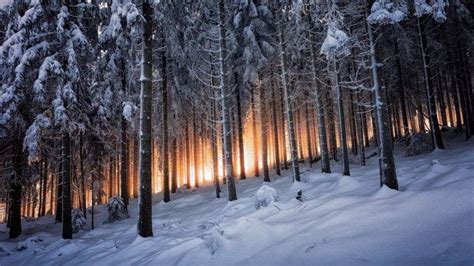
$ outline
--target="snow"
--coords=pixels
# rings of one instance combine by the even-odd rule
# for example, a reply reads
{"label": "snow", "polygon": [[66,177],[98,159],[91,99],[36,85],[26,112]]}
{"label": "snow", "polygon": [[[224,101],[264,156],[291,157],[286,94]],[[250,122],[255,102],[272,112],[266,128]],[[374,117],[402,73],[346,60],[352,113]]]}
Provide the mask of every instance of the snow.
{"label": "snow", "polygon": [[262,185],[258,191],[257,190],[255,204],[256,209],[258,209],[261,207],[265,207],[269,205],[269,204],[273,202],[277,202],[279,199],[278,193],[275,189],[271,187],[266,185]]}
{"label": "snow", "polygon": [[[352,176],[341,176],[339,164],[333,164],[333,174],[321,174],[319,168],[302,168],[302,178],[306,182],[292,183],[291,172],[283,172],[283,177],[273,176],[270,185],[257,178],[251,178],[237,183],[239,200],[228,202],[225,190],[221,199],[215,199],[211,183],[195,190],[172,194],[172,201],[167,203],[161,202],[162,194],[155,195],[153,201],[153,219],[154,237],[148,238],[137,237],[136,226],[138,212],[137,200],[132,200],[129,209],[130,218],[110,224],[102,224],[107,215],[106,206],[96,206],[96,230],[89,230],[92,215],[88,215],[88,228],[75,235],[73,240],[60,239],[61,224],[55,224],[52,215],[33,222],[23,222],[24,234],[16,240],[5,240],[0,243],[0,265],[26,264],[51,265],[141,265],[148,264],[171,265],[394,265],[473,265],[474,261],[474,197],[474,140],[463,142],[462,137],[446,139],[448,148],[421,155],[407,157],[403,147],[396,145],[397,174],[401,191],[379,186],[378,160],[374,158],[368,159],[366,167],[351,165]],[[274,204],[255,210],[254,196],[265,191],[278,191],[279,198],[278,205]],[[295,200],[296,191],[303,189],[304,201]],[[0,228],[3,233],[2,239],[9,237],[4,224]]]}
{"label": "snow", "polygon": [[348,55],[350,52],[347,46],[348,46],[349,39],[346,33],[338,29],[335,23],[330,23],[328,29],[326,37],[321,47],[321,54],[323,54],[330,58],[346,55]]}
{"label": "snow", "polygon": [[406,9],[406,5],[396,5],[393,3],[380,0],[374,2],[371,8],[371,14],[367,18],[370,24],[375,24],[379,23],[384,24],[393,24],[401,22],[405,18],[407,10]]}

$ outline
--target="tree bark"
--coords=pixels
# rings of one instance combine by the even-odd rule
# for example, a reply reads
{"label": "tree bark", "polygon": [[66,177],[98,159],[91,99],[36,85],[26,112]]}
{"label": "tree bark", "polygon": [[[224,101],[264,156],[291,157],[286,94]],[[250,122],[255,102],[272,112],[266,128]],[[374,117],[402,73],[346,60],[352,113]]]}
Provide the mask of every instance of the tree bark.
{"label": "tree bark", "polygon": [[141,77],[140,117],[140,154],[139,158],[140,170],[140,192],[138,226],[138,234],[142,237],[149,237],[153,236],[152,222],[151,171],[151,135],[152,97],[152,70],[153,42],[152,38],[153,34],[153,10],[149,0],[143,0],[142,7],[143,17],[145,21],[143,28]]}
{"label": "tree bark", "polygon": [[229,108],[230,103],[229,100],[227,87],[225,83],[226,67],[225,58],[226,60],[226,44],[225,21],[225,7],[224,0],[219,0],[219,73],[219,85],[220,91],[223,127],[226,171],[225,174],[227,182],[229,201],[237,200],[237,196],[233,174],[232,153],[231,131]]}
{"label": "tree bark", "polygon": [[71,142],[70,137],[68,132],[64,132],[62,140],[62,169],[61,173],[62,177],[62,221],[63,225],[62,232],[62,239],[72,239],[72,218],[71,214],[72,210],[71,197],[71,149],[70,151]]}
{"label": "tree bark", "polygon": [[285,53],[286,45],[284,37],[283,25],[283,17],[280,17],[278,37],[279,39],[279,53],[281,69],[281,78],[283,91],[283,95],[285,107],[285,111],[287,119],[288,125],[288,132],[290,143],[290,147],[292,167],[292,174],[293,180],[299,182],[300,178],[297,146],[296,141],[294,122],[293,109],[288,89],[288,79],[286,55]]}
{"label": "tree bark", "polygon": [[377,130],[379,142],[379,151],[380,157],[379,161],[380,171],[380,185],[386,185],[390,188],[398,190],[398,184],[393,153],[392,142],[390,136],[390,129],[388,121],[387,107],[382,94],[382,90],[379,84],[379,80],[377,71],[378,65],[375,52],[375,45],[371,25],[367,21],[367,28],[369,39],[370,50],[369,50],[371,66],[371,70],[373,86],[373,92],[375,100],[375,113],[377,120]]}

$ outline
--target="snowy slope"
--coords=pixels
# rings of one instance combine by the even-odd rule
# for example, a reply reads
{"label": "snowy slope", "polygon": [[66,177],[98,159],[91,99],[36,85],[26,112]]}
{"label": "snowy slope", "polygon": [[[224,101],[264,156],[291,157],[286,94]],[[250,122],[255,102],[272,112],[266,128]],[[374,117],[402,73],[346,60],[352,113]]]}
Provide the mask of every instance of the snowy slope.
{"label": "snowy slope", "polygon": [[[351,165],[351,177],[341,176],[336,166],[333,174],[321,174],[318,169],[303,168],[303,178],[306,183],[293,184],[289,175],[272,179],[270,186],[278,191],[279,201],[257,210],[255,206],[255,193],[263,183],[259,178],[239,182],[237,187],[239,200],[229,203],[225,197],[216,200],[210,186],[172,196],[173,200],[166,204],[160,201],[161,195],[156,195],[154,201],[153,216],[154,238],[144,239],[136,236],[137,202],[131,201],[131,218],[114,224],[99,225],[98,229],[77,234],[71,242],[60,239],[60,224],[53,224],[51,217],[32,223],[24,223],[25,232],[19,240],[13,241],[5,240],[0,243],[0,265],[78,265],[139,265],[143,264],[180,265],[418,265],[474,265],[474,141],[464,142],[457,140],[448,143],[448,150],[415,157],[405,157],[400,149],[396,160],[401,192],[379,187],[377,164],[377,159],[371,158],[366,167]],[[104,206],[98,206],[98,221],[104,221]],[[304,202],[296,201],[295,196],[299,189],[303,190]],[[27,248],[17,251],[18,241],[25,241],[20,245]],[[2,224],[3,236],[3,240],[8,236]]]}

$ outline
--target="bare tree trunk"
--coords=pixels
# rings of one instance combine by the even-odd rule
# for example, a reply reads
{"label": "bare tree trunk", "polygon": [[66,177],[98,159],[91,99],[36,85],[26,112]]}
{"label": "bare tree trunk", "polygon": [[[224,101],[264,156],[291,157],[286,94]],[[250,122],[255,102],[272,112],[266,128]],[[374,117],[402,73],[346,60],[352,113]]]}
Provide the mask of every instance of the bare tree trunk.
{"label": "bare tree trunk", "polygon": [[186,188],[189,189],[191,188],[191,184],[190,167],[190,159],[191,161],[190,154],[190,146],[189,141],[190,143],[189,132],[189,122],[187,119],[186,123],[185,136],[185,149],[186,155],[185,153],[186,159]]}
{"label": "bare tree trunk", "polygon": [[254,97],[255,88],[252,86],[251,90],[251,94],[250,101],[252,112],[252,118],[253,136],[253,140],[254,148],[253,146],[254,160],[254,173],[255,177],[259,177],[260,176],[259,165],[258,145],[257,130],[257,114],[256,103],[255,105],[256,100]]}
{"label": "bare tree trunk", "polygon": [[441,132],[438,121],[436,107],[434,99],[434,95],[431,78],[430,58],[426,52],[427,47],[427,43],[426,36],[424,32],[424,27],[417,16],[417,22],[421,54],[423,62],[423,72],[424,76],[426,93],[427,97],[427,101],[429,117],[431,132],[433,147],[434,148],[444,149],[444,144],[442,139]]}
{"label": "bare tree trunk", "polygon": [[151,171],[151,140],[152,92],[152,79],[153,33],[153,10],[149,0],[144,0],[142,4],[142,10],[144,19],[142,49],[141,87],[140,108],[140,154],[139,158],[140,164],[140,192],[138,226],[138,234],[142,237],[149,237],[153,236],[152,222]]}
{"label": "bare tree trunk", "polygon": [[309,109],[309,103],[306,103],[305,106],[305,123],[306,131],[307,145],[306,145],[308,148],[308,161],[311,168],[312,168],[313,157],[312,150],[311,136],[310,119],[311,117]]}
{"label": "bare tree trunk", "polygon": [[225,83],[226,67],[225,58],[226,60],[226,44],[225,21],[225,7],[224,0],[219,0],[219,34],[220,32],[219,41],[219,84],[221,101],[223,125],[224,141],[225,157],[226,171],[225,175],[227,180],[227,184],[229,196],[229,201],[237,200],[237,196],[233,174],[232,153],[231,131],[229,109],[230,102],[227,87]]}
{"label": "bare tree trunk", "polygon": [[261,86],[259,86],[260,94],[260,114],[261,132],[262,164],[263,170],[264,182],[270,182],[269,170],[268,161],[267,132],[267,114],[265,98],[265,90],[266,89]]}
{"label": "bare tree trunk", "polygon": [[344,113],[342,89],[339,83],[339,75],[337,63],[333,62],[334,81],[336,88],[337,98],[338,104],[339,121],[340,139],[342,150],[343,159],[342,161],[343,175],[350,175],[349,163],[346,132],[345,119],[345,115]]}
{"label": "bare tree trunk", "polygon": [[160,71],[162,83],[161,82],[162,98],[162,118],[161,116],[162,134],[163,139],[162,142],[162,155],[163,183],[163,202],[170,202],[170,188],[169,165],[168,135],[169,134],[168,129],[168,86],[167,63],[166,48],[164,28],[162,26],[161,31],[161,42],[162,49],[160,53],[160,65],[161,71]]}
{"label": "bare tree trunk", "polygon": [[276,174],[281,176],[280,163],[280,159],[279,148],[280,150],[279,143],[278,124],[277,115],[276,100],[275,91],[276,89],[274,84],[273,73],[273,68],[272,66],[271,79],[272,97],[272,109],[273,129],[274,140],[275,164]]}
{"label": "bare tree trunk", "polygon": [[16,152],[14,157],[13,155],[13,168],[14,172],[10,180],[10,195],[9,218],[9,238],[12,239],[20,236],[22,232],[21,219],[22,192],[21,178],[22,178],[23,153],[22,137],[18,136],[15,144],[15,148]]}
{"label": "bare tree trunk", "polygon": [[[240,178],[241,180],[246,179],[245,166],[244,142],[243,137],[243,127],[242,116],[241,103],[240,86],[236,80],[236,88],[237,118],[238,134],[239,150]],[[235,74],[235,79],[237,79],[237,74]]]}
{"label": "bare tree trunk", "polygon": [[62,169],[61,173],[62,177],[62,221],[63,225],[62,232],[62,239],[72,239],[72,219],[71,214],[72,210],[71,197],[71,153],[70,149],[71,143],[70,137],[68,132],[64,132],[62,140]]}
{"label": "bare tree trunk", "polygon": [[120,189],[120,193],[123,200],[126,208],[128,207],[129,201],[129,184],[128,180],[129,172],[128,165],[129,167],[129,160],[128,156],[129,148],[129,143],[127,133],[127,123],[126,119],[122,116],[121,127],[121,131],[120,154],[120,181],[121,185]]}
{"label": "bare tree trunk", "polygon": [[81,204],[82,202],[81,208],[83,212],[85,218],[87,217],[86,200],[86,181],[84,168],[84,164],[83,145],[83,135],[81,131],[79,138],[79,161],[81,185],[81,198],[82,196]]}
{"label": "bare tree trunk", "polygon": [[286,56],[285,52],[286,46],[284,36],[283,27],[282,23],[284,18],[280,18],[278,35],[279,39],[279,51],[281,70],[281,77],[283,90],[283,94],[285,106],[285,112],[287,117],[289,138],[290,142],[291,158],[293,174],[293,180],[299,182],[300,178],[298,156],[294,124],[293,109],[290,97],[288,90],[288,78]]}
{"label": "bare tree trunk", "polygon": [[375,101],[375,113],[377,120],[377,130],[379,142],[379,151],[380,157],[379,161],[381,186],[386,185],[390,188],[398,190],[398,184],[393,153],[392,142],[390,136],[390,130],[388,122],[387,107],[382,94],[382,90],[379,84],[379,80],[377,70],[378,63],[376,58],[375,49],[375,45],[371,25],[367,21],[367,28],[369,39],[370,51],[371,70],[373,86],[373,90]]}

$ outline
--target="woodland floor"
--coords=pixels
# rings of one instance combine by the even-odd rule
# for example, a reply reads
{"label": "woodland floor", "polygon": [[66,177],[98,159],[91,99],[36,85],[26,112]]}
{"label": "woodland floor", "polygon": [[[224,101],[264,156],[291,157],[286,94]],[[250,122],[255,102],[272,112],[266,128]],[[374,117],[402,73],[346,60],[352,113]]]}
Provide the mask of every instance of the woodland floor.
{"label": "woodland floor", "polygon": [[[365,168],[351,163],[351,177],[341,176],[339,163],[332,162],[333,174],[321,174],[318,166],[310,170],[307,165],[302,169],[304,182],[297,184],[292,182],[289,171],[284,172],[282,177],[273,176],[270,186],[278,191],[281,200],[264,208],[255,209],[255,193],[263,183],[261,179],[251,178],[237,183],[238,201],[227,202],[225,190],[222,199],[215,199],[211,186],[172,195],[172,201],[166,204],[161,201],[161,194],[154,195],[153,216],[154,237],[145,239],[136,236],[137,200],[131,200],[130,218],[113,224],[100,224],[97,229],[76,234],[73,240],[63,240],[60,236],[61,225],[53,223],[53,217],[46,217],[34,222],[23,222],[24,234],[17,240],[6,240],[8,235],[4,224],[0,225],[0,265],[141,265],[145,264],[164,265],[474,265],[474,140],[465,142],[462,137],[446,137],[447,150],[439,150],[420,156],[406,157],[401,144],[397,144],[396,163],[401,192],[379,187],[377,157],[370,158]],[[105,220],[106,206],[98,206],[96,220],[100,223]],[[303,202],[296,200],[295,195],[299,189],[303,190]],[[16,250],[20,240],[27,249]]]}

